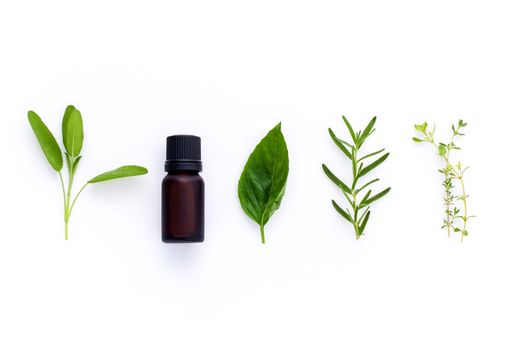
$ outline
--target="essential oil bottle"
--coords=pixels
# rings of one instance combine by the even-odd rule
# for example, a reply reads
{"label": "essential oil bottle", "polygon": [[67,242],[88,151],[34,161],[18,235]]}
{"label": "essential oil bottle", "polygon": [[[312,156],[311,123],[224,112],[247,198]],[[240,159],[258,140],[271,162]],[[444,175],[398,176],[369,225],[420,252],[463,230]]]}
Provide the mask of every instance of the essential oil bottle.
{"label": "essential oil bottle", "polygon": [[165,167],[166,175],[162,183],[162,242],[170,243],[204,242],[204,181],[199,174],[202,170],[201,153],[201,138],[191,135],[175,135],[167,137],[167,146]]}

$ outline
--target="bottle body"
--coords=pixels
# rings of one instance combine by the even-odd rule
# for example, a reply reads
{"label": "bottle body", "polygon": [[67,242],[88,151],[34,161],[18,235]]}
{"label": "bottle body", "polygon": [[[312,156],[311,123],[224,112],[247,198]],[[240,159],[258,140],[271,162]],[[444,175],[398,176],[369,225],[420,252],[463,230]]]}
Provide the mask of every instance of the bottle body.
{"label": "bottle body", "polygon": [[204,181],[197,171],[187,170],[169,171],[162,183],[162,242],[169,243],[200,242],[204,242]]}

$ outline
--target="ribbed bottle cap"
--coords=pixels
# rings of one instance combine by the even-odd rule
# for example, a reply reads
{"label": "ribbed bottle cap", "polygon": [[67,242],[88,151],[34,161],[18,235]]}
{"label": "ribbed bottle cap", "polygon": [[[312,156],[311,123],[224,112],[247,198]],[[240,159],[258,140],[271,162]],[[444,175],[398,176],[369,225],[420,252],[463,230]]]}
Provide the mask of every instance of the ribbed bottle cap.
{"label": "ribbed bottle cap", "polygon": [[174,135],[167,137],[167,141],[165,171],[188,170],[202,171],[201,152],[201,141],[200,137],[191,135]]}

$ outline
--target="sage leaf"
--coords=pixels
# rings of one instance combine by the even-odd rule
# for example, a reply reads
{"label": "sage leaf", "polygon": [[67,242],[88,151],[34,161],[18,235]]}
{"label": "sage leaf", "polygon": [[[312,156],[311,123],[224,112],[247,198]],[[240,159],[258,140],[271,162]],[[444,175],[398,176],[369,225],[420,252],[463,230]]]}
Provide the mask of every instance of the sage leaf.
{"label": "sage leaf", "polygon": [[76,158],[80,153],[82,148],[84,135],[83,132],[83,123],[80,111],[78,111],[74,106],[70,105],[66,109],[64,115],[62,123],[62,129],[63,143],[65,147],[67,152],[71,157]]}
{"label": "sage leaf", "polygon": [[148,173],[147,169],[143,167],[134,165],[125,165],[127,166],[122,166],[113,170],[103,173],[95,177],[88,181],[90,184],[108,181],[110,180],[127,177],[143,175]]}
{"label": "sage leaf", "polygon": [[45,156],[52,167],[55,171],[60,172],[63,166],[62,152],[56,140],[48,128],[39,116],[33,111],[28,111],[28,120],[33,131],[43,151]]}
{"label": "sage leaf", "polygon": [[270,218],[279,207],[284,194],[289,170],[289,163],[287,146],[283,135],[281,131],[281,123],[279,123],[261,140],[250,155],[245,165],[242,173],[238,182],[238,195],[241,206],[244,212],[254,221],[259,225],[260,229],[262,243],[265,243],[264,227]]}

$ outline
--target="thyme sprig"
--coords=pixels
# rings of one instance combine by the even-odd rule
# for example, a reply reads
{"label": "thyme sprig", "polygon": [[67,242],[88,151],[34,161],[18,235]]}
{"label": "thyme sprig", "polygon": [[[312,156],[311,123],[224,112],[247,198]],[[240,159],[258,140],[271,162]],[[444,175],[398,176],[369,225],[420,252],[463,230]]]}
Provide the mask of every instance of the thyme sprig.
{"label": "thyme sprig", "polygon": [[[443,202],[444,200],[445,213],[441,229],[446,229],[449,237],[453,231],[461,233],[461,241],[468,235],[467,224],[468,220],[474,216],[468,214],[467,200],[469,196],[466,192],[465,188],[464,175],[469,168],[464,166],[460,161],[453,163],[451,159],[451,154],[453,150],[460,150],[455,142],[458,137],[464,136],[463,129],[468,125],[461,118],[457,124],[452,124],[452,134],[448,143],[438,142],[435,139],[435,125],[432,130],[428,130],[428,123],[416,124],[415,128],[422,136],[422,138],[413,137],[413,141],[420,143],[423,142],[429,143],[435,147],[444,164],[443,168],[438,170],[444,177],[442,184],[444,191]],[[459,182],[459,196],[454,188]]]}

